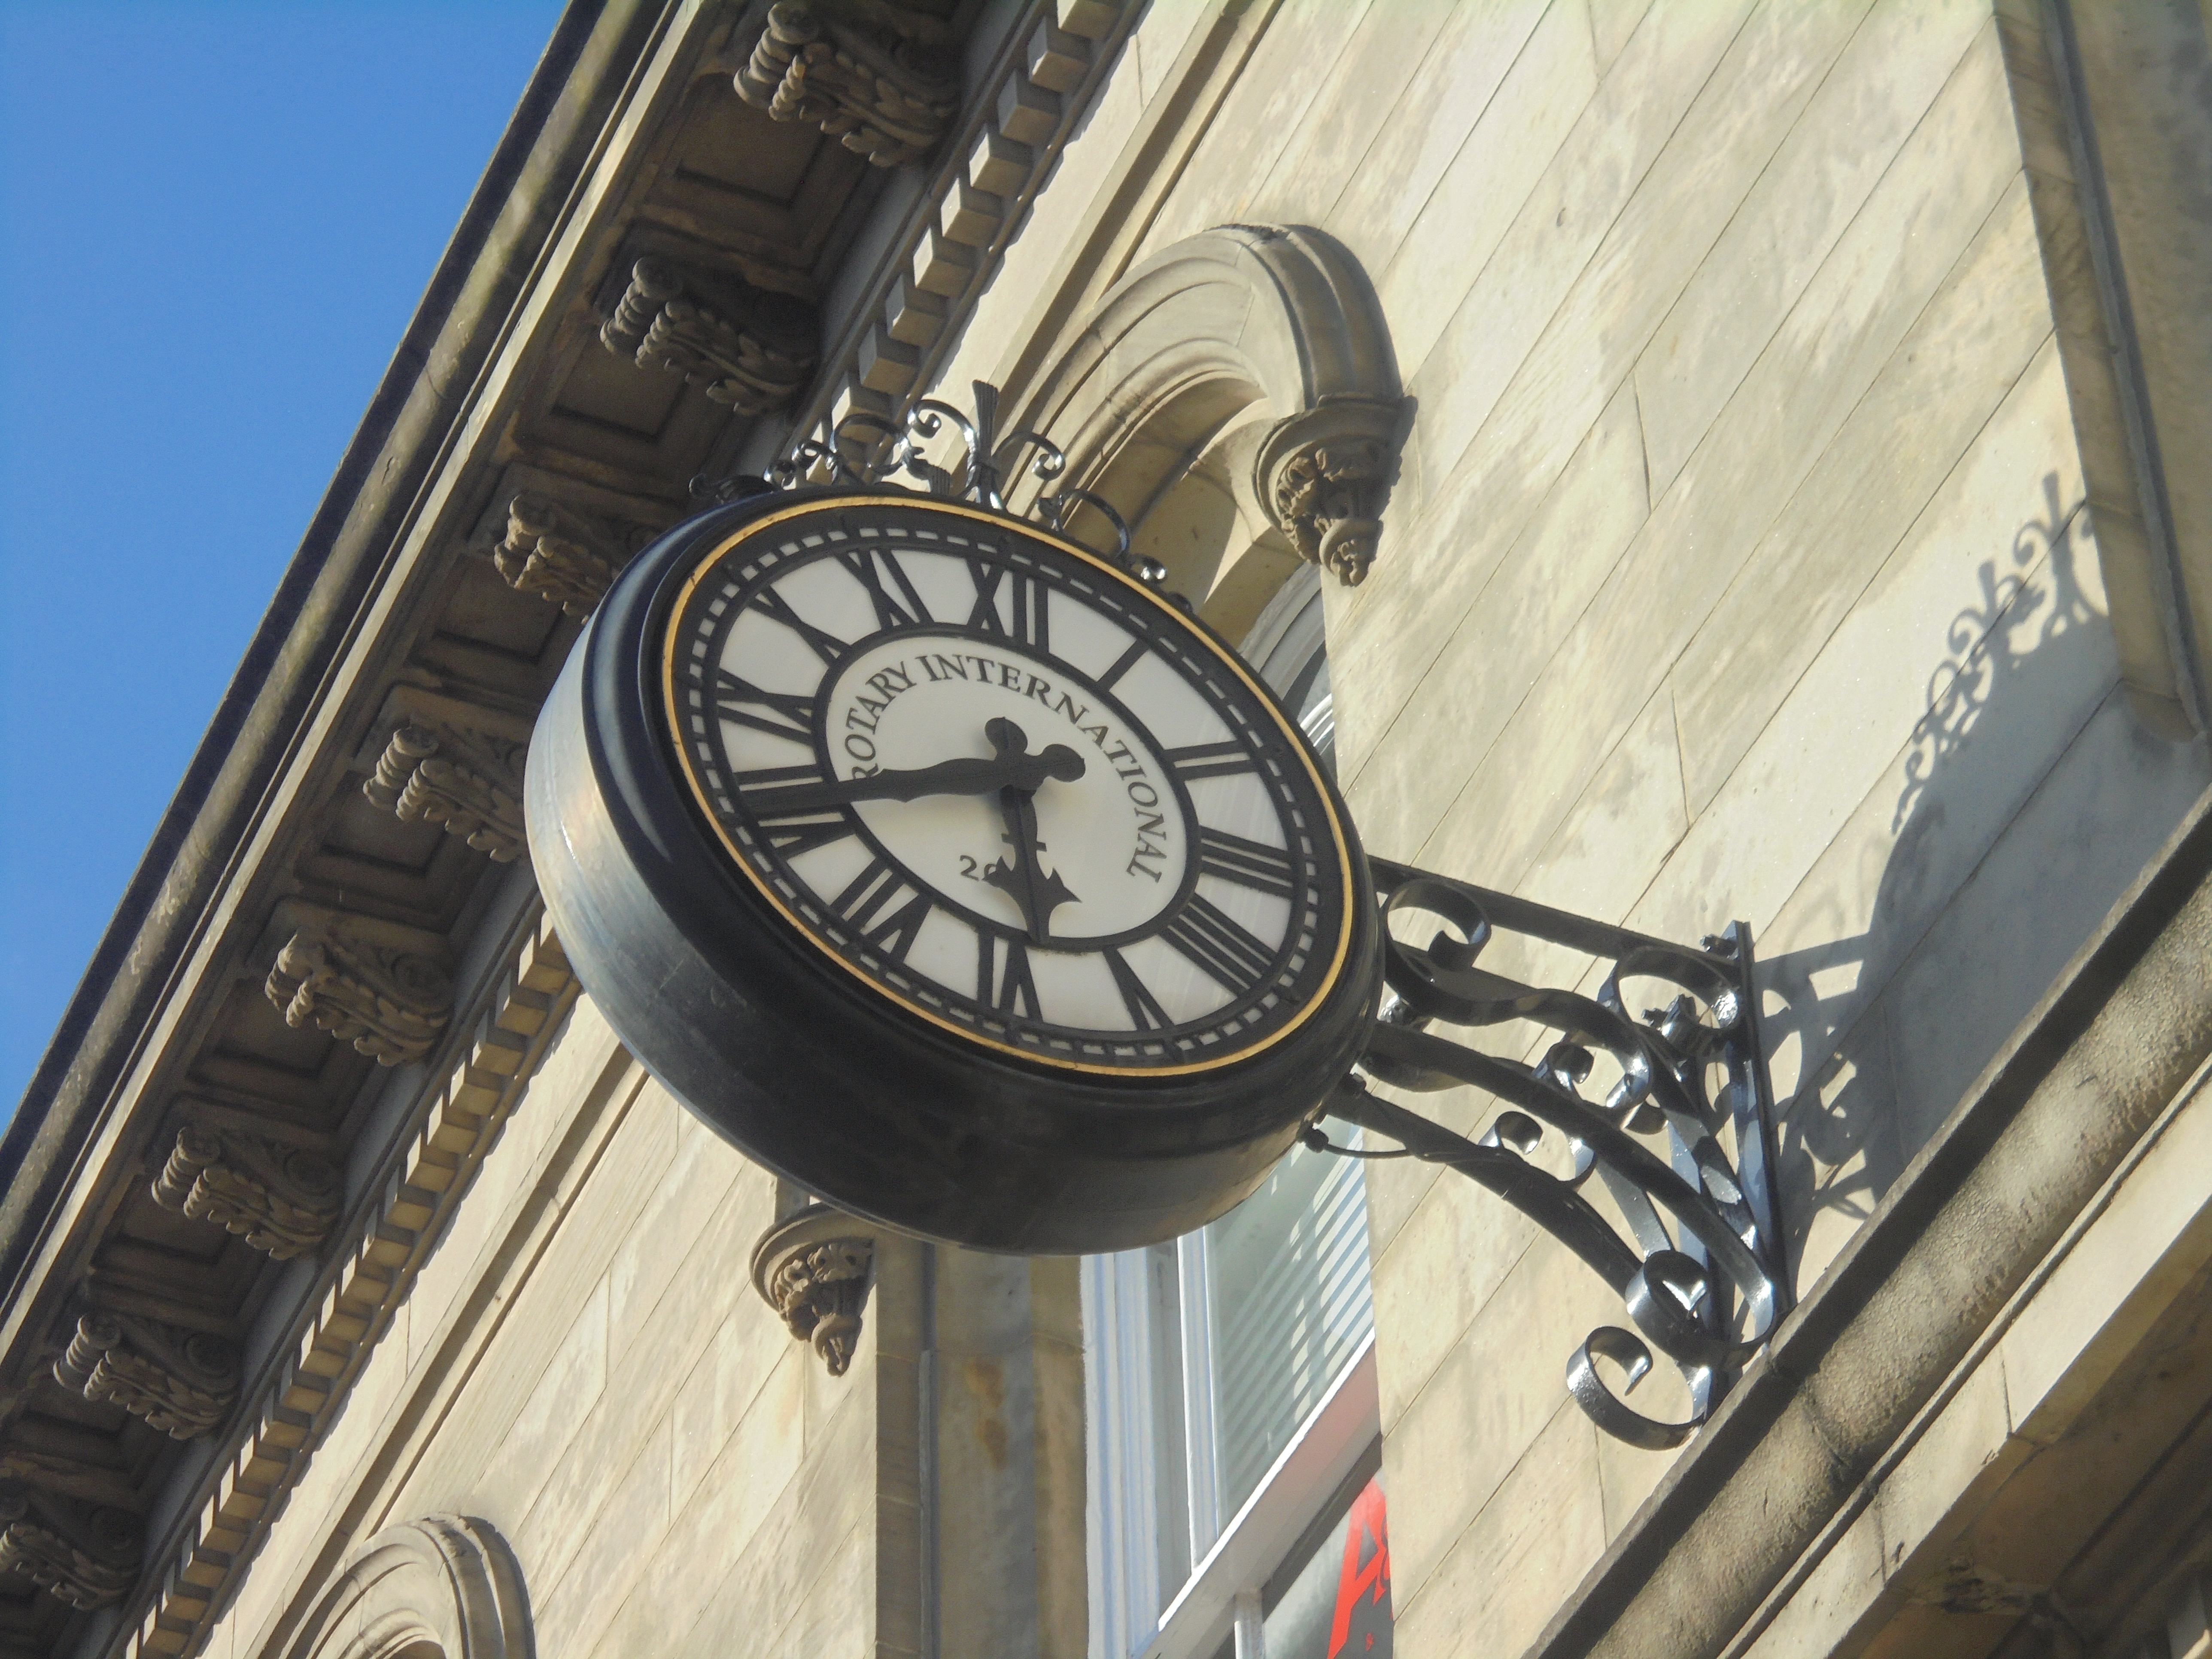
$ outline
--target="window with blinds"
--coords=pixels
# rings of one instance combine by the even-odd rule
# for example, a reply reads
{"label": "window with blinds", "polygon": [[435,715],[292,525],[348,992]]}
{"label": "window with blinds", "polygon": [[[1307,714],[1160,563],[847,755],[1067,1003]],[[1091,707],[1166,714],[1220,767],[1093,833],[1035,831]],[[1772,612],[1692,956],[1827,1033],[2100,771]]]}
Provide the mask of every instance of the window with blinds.
{"label": "window with blinds", "polygon": [[1267,1182],[1231,1214],[1206,1230],[1211,1307],[1218,1507],[1224,1520],[1239,1509],[1372,1327],[1364,1180],[1356,1162],[1298,1149],[1279,1163]]}
{"label": "window with blinds", "polygon": [[[1082,1274],[1085,1332],[1092,1659],[1133,1659],[1154,1641],[1161,1617],[1359,1350],[1373,1328],[1364,1186],[1358,1164],[1299,1149],[1285,1158],[1262,1186],[1226,1217],[1170,1244],[1085,1260]],[[1332,760],[1334,723],[1317,574],[1309,566],[1291,579],[1261,617],[1241,648],[1308,733],[1325,762]],[[1332,1139],[1357,1145],[1358,1130],[1336,1123]]]}

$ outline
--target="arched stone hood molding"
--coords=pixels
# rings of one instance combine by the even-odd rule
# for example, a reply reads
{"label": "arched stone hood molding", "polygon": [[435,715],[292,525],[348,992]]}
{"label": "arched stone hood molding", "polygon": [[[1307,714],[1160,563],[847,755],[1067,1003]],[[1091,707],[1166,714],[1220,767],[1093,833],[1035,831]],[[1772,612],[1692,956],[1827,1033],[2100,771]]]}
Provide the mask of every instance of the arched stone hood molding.
{"label": "arched stone hood molding", "polygon": [[391,1527],[365,1545],[316,1604],[291,1641],[278,1650],[287,1659],[412,1659],[434,1650],[440,1659],[532,1659],[532,1644],[521,1577],[504,1541],[487,1522],[465,1517],[434,1516]]}
{"label": "arched stone hood molding", "polygon": [[1270,422],[1258,439],[1249,479],[1259,507],[1301,556],[1354,586],[1366,575],[1397,456],[1403,398],[1389,336],[1370,284],[1354,258],[1332,239],[1312,228],[1224,226],[1180,241],[1143,263],[1107,293],[1091,319],[1045,374],[1022,423],[1052,435],[1069,454],[1071,481],[1103,495],[1133,520],[1176,473],[1171,462],[1188,458],[1230,428],[1259,417]]}

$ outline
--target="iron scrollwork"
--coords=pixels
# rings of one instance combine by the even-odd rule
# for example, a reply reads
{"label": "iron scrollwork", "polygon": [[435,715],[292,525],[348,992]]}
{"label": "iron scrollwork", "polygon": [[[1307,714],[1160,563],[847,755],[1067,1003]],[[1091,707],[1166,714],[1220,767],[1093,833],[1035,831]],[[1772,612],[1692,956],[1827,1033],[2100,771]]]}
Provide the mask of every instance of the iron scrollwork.
{"label": "iron scrollwork", "polygon": [[[970,501],[996,512],[1009,512],[1005,489],[1025,469],[1041,484],[1052,484],[1064,475],[1068,458],[1058,444],[1027,428],[1001,438],[997,434],[999,389],[987,382],[973,382],[974,414],[933,397],[917,399],[900,424],[864,410],[849,413],[828,441],[803,437],[771,464],[766,478],[694,479],[694,496],[717,502],[738,500],[769,487],[788,490],[816,480],[861,488],[879,487],[907,477],[919,481],[923,492],[941,499]],[[1090,490],[1065,485],[1034,497],[1029,515],[1053,532],[1072,537],[1071,523],[1083,507],[1096,513],[1113,532],[1116,544],[1104,556],[1149,586],[1160,586],[1170,574],[1158,562],[1133,553],[1131,527],[1109,501]],[[956,467],[939,466],[930,459],[927,448],[950,422],[963,447]]]}
{"label": "iron scrollwork", "polygon": [[[1695,950],[1380,859],[1370,860],[1385,920],[1387,994],[1359,1071],[1399,1091],[1426,1091],[1467,1085],[1488,1091],[1506,1105],[1479,1140],[1470,1140],[1370,1091],[1357,1073],[1340,1086],[1323,1110],[1399,1143],[1407,1155],[1455,1170],[1496,1193],[1571,1249],[1620,1295],[1632,1328],[1600,1327],[1577,1348],[1566,1366],[1567,1389],[1601,1430],[1640,1448],[1679,1446],[1708,1419],[1736,1371],[1767,1337],[1788,1306],[1750,933],[1741,922]],[[1595,995],[1528,986],[1477,965],[1498,929],[1541,939],[1610,963]],[[1662,1421],[1629,1406],[1597,1369],[1601,1359],[1622,1368],[1626,1394],[1651,1371],[1655,1348],[1680,1370],[1692,1402],[1686,1421]],[[1427,1030],[1431,1025],[1487,1026],[1525,1020],[1558,1035],[1533,1066],[1499,1058]],[[1678,993],[1666,1006],[1631,1018],[1622,982],[1646,978],[1671,983]],[[1389,920],[1430,914],[1445,923],[1425,948],[1389,936]],[[1620,1074],[1601,1102],[1579,1092],[1595,1066],[1594,1048],[1609,1054]],[[1555,1175],[1534,1161],[1547,1130],[1563,1138],[1571,1172]],[[1583,1193],[1594,1174],[1620,1214],[1627,1237]],[[1705,1086],[1710,1066],[1724,1068],[1728,1082],[1717,1103]],[[1738,1160],[1732,1164],[1716,1131],[1732,1119]],[[1305,1134],[1314,1149],[1341,1152],[1316,1124]],[[1639,1138],[1663,1131],[1669,1157],[1662,1158]]]}

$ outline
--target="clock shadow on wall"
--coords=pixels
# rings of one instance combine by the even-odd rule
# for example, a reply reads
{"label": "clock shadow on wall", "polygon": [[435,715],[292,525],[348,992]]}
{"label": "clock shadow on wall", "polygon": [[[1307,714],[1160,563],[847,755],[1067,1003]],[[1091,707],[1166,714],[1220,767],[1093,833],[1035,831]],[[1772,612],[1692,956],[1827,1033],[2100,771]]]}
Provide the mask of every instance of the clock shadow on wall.
{"label": "clock shadow on wall", "polygon": [[989,1249],[1075,1253],[1126,1248],[1183,1233],[1233,1206],[1263,1176],[1360,1049],[1378,997],[1377,921],[1364,860],[1324,760],[1332,732],[1317,587],[1280,594],[1250,635],[1260,675],[1207,628],[1122,563],[990,508],[864,487],[763,495],[695,519],[639,557],[611,592],[565,672],[532,751],[528,798],[533,858],[562,940],[617,1033],[682,1100],[749,1154],[843,1208],[920,1235]]}

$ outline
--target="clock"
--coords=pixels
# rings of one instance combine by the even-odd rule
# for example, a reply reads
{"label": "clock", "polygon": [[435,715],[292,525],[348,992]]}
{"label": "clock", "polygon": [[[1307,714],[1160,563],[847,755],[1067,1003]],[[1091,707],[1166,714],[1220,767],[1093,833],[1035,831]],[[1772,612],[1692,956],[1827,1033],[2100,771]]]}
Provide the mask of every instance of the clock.
{"label": "clock", "polygon": [[1358,1052],[1379,992],[1378,927],[1364,860],[1337,793],[1295,724],[1224,643],[1160,592],[1092,551],[996,510],[887,489],[806,490],[750,498],[672,531],[623,574],[573,653],[533,739],[527,792],[532,856],[554,924],[587,990],[632,1052],[683,1102],[738,1146],[806,1191],[898,1229],[981,1249],[1066,1253],[1129,1248],[1201,1225],[1251,1190]]}

